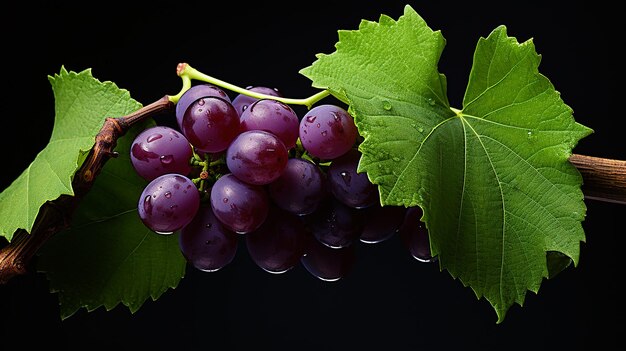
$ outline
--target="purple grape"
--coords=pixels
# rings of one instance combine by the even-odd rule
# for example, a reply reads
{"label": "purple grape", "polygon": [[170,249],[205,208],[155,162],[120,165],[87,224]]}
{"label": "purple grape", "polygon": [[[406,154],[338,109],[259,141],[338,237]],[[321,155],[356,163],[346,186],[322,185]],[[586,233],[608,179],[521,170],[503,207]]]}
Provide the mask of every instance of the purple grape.
{"label": "purple grape", "polygon": [[200,84],[193,86],[183,93],[176,105],[175,112],[176,119],[179,127],[182,131],[182,123],[185,112],[189,106],[199,99],[205,97],[218,97],[230,102],[231,102],[230,98],[223,90],[216,86],[209,84]]}
{"label": "purple grape", "polygon": [[263,130],[271,133],[277,136],[285,145],[288,150],[295,147],[299,132],[299,118],[293,109],[284,103],[275,100],[267,99],[261,99],[253,103],[241,113],[240,120],[240,125],[241,131],[258,130]]}
{"label": "purple grape", "polygon": [[[234,106],[239,116],[253,103],[259,99],[257,99],[244,94],[238,94],[232,101],[233,106]],[[276,89],[260,86],[250,86],[245,89],[255,92],[267,95],[273,96],[282,97],[282,94]]]}
{"label": "purple grape", "polygon": [[237,251],[238,243],[238,238],[236,234],[225,227],[215,216],[210,205],[201,205],[196,215],[191,222],[181,229],[179,239],[179,246],[184,257],[190,263],[197,269],[207,272],[214,272],[224,267],[233,260]]}
{"label": "purple grape", "polygon": [[329,248],[313,238],[309,238],[305,255],[301,257],[301,263],[306,270],[312,275],[324,281],[336,281],[344,277],[350,272],[354,264],[356,258],[355,251],[355,246],[346,247],[337,249]]}
{"label": "purple grape", "polygon": [[392,237],[399,229],[405,217],[406,208],[402,206],[381,206],[379,202],[363,210],[364,224],[363,230],[359,239],[361,242],[370,244],[379,243]]}
{"label": "purple grape", "polygon": [[323,244],[331,248],[335,249],[349,246],[358,240],[362,232],[364,219],[361,211],[347,206],[330,196],[320,204],[316,211],[304,218],[314,237]]}
{"label": "purple grape", "polygon": [[295,158],[290,158],[280,177],[270,184],[268,188],[270,197],[277,206],[295,215],[306,215],[312,213],[317,207],[324,196],[323,179],[323,174],[317,165],[305,159]]}
{"label": "purple grape", "polygon": [[171,234],[188,224],[193,218],[197,212],[200,204],[200,198],[199,193],[194,183],[188,178],[182,175],[176,174],[166,174],[158,177],[151,181],[144,189],[139,199],[138,206],[139,217],[146,226],[152,230],[160,234]]}
{"label": "purple grape", "polygon": [[227,149],[232,140],[239,134],[239,117],[234,108],[230,102],[221,98],[214,97],[201,98],[190,104],[183,117],[181,131],[187,138],[192,145],[199,151],[206,153],[218,153]]}
{"label": "purple grape", "polygon": [[169,173],[175,173],[183,175],[188,175],[191,171],[190,160],[192,156],[192,148],[188,140],[181,133],[174,129],[166,126],[155,126],[144,130],[136,136],[132,144],[130,154],[131,158],[131,162],[136,172],[143,178],[150,181],[161,175]]}
{"label": "purple grape", "polygon": [[416,206],[408,208],[405,214],[404,220],[399,229],[399,233],[405,246],[407,247],[412,257],[421,262],[432,262],[434,259],[431,254],[430,248],[429,235],[424,223],[420,220],[423,213],[421,208]]}
{"label": "purple grape", "polygon": [[259,228],[266,219],[269,211],[269,199],[265,189],[261,186],[249,184],[242,181],[231,173],[222,176],[213,184],[210,195],[210,202],[215,215],[226,227],[235,232],[241,234],[245,234],[253,231]]}
{"label": "purple grape", "polygon": [[283,143],[273,134],[268,132],[257,130],[240,133],[232,142],[228,148],[226,154],[226,160],[227,166],[231,173],[241,180],[247,183],[257,185],[263,185],[268,184],[274,181],[281,175],[287,164],[288,160],[288,152]]}
{"label": "purple grape", "polygon": [[306,246],[307,234],[305,225],[299,218],[277,207],[272,206],[267,219],[260,228],[250,233],[246,234],[246,245],[251,258],[259,267],[268,272],[273,273],[285,273],[299,263]]}
{"label": "purple grape", "polygon": [[326,104],[314,107],[306,113],[300,121],[299,132],[299,136],[303,146],[308,153],[313,156],[325,160],[332,160],[348,152],[355,144],[358,133],[356,126],[352,117],[347,111],[340,107],[335,105]]}
{"label": "purple grape", "polygon": [[352,148],[348,152],[332,161],[329,167],[327,174],[331,192],[333,196],[346,205],[358,209],[369,207],[379,200],[377,187],[369,181],[366,173],[357,173],[357,169],[360,159],[361,153],[356,149]]}

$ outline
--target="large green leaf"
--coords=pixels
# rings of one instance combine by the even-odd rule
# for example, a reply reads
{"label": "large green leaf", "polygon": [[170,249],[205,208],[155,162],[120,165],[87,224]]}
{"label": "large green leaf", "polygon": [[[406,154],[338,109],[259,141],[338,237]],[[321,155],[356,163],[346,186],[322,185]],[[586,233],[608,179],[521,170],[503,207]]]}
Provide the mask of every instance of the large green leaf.
{"label": "large green leaf", "polygon": [[113,82],[101,82],[92,77],[91,70],[85,70],[79,73],[66,71],[63,67],[59,74],[49,77],[55,97],[55,122],[49,143],[37,156],[27,169],[8,187],[0,195],[0,236],[6,237],[10,242],[15,231],[21,229],[31,231],[40,208],[47,201],[56,199],[62,195],[74,195],[71,185],[73,176],[80,165],[84,155],[93,145],[95,136],[101,127],[106,117],[121,116],[137,109],[142,106],[130,97],[128,91],[119,89]]}
{"label": "large green leaf", "polygon": [[312,80],[315,87],[327,88],[338,98],[348,103],[364,140],[360,147],[363,155],[359,166],[379,188],[382,203],[388,205],[421,206],[424,210],[423,219],[429,229],[432,253],[438,256],[440,267],[472,288],[478,298],[484,297],[493,305],[500,323],[513,303],[523,304],[527,290],[537,292],[543,279],[549,276],[545,258],[549,251],[561,252],[577,263],[580,243],[585,239],[581,224],[586,210],[580,188],[582,177],[568,161],[572,148],[592,130],[575,122],[572,113],[548,79],[538,72],[540,58],[530,40],[521,44],[507,34],[504,26],[497,27],[486,39],[479,39],[462,111],[450,108],[446,95],[446,81],[436,67],[446,41],[438,31],[432,31],[425,22],[409,5],[397,22],[383,15],[378,23],[363,21],[357,31],[340,31],[337,50],[329,55],[318,55],[318,60],[300,72]]}
{"label": "large green leaf", "polygon": [[50,282],[51,291],[58,293],[62,317],[67,318],[83,306],[90,311],[103,306],[109,311],[121,302],[134,313],[149,298],[156,300],[169,288],[175,288],[184,275],[186,262],[180,251],[176,235],[165,236],[156,234],[143,225],[137,213],[137,203],[146,182],[138,176],[132,167],[130,159],[130,145],[135,135],[149,125],[136,126],[125,136],[119,140],[116,149],[120,156],[107,162],[89,193],[82,201],[73,219],[71,229],[57,234],[42,248],[38,261],[38,269],[45,272]]}

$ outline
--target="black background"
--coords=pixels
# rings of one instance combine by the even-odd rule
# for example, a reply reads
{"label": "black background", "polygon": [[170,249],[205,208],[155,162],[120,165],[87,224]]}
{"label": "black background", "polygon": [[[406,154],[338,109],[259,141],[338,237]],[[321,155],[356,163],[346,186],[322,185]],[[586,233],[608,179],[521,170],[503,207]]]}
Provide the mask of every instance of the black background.
{"label": "black background", "polygon": [[[217,273],[205,273],[189,269],[177,288],[166,292],[158,301],[149,301],[133,316],[125,307],[87,312],[83,310],[61,322],[55,295],[49,293],[46,279],[38,273],[16,278],[0,289],[0,349],[9,350],[43,344],[50,346],[132,346],[160,349],[175,347],[208,350],[230,349],[313,350],[373,349],[390,350],[445,349],[474,347],[510,349],[579,348],[600,343],[618,344],[624,331],[623,304],[617,285],[622,275],[621,250],[625,206],[587,200],[587,217],[583,224],[588,239],[581,246],[580,264],[543,283],[538,295],[529,292],[523,307],[513,306],[500,325],[491,306],[434,264],[421,264],[410,257],[397,237],[377,245],[358,244],[356,264],[350,274],[339,282],[322,282],[299,266],[283,275],[270,275],[254,265],[244,249],[239,251],[233,263]],[[258,85],[277,87],[288,97],[306,97],[316,92],[298,70],[313,63],[316,53],[332,53],[339,29],[356,29],[361,19],[377,21],[381,12],[397,19],[402,13],[405,2],[297,2],[282,4],[261,1],[256,5],[227,1],[130,7],[128,2],[94,2],[79,6],[47,2],[40,6],[29,2],[5,4],[0,14],[3,37],[3,87],[0,189],[7,187],[27,166],[48,141],[53,122],[54,101],[47,77],[59,72],[61,65],[76,72],[90,67],[98,80],[112,80],[144,105],[181,89],[175,69],[178,62],[186,62],[203,72],[241,86]],[[475,2],[464,5],[441,1],[413,1],[412,5],[433,29],[441,30],[447,42],[440,64],[440,71],[447,75],[451,105],[460,107],[476,41],[500,24],[506,24],[509,34],[523,41],[532,37],[542,58],[541,69],[573,109],[576,120],[596,131],[580,142],[573,152],[600,157],[626,159],[626,144],[619,124],[623,117],[623,57],[614,51],[623,46],[624,24],[617,2],[594,1],[585,5],[569,2],[559,7],[548,1],[502,1],[494,4]]]}

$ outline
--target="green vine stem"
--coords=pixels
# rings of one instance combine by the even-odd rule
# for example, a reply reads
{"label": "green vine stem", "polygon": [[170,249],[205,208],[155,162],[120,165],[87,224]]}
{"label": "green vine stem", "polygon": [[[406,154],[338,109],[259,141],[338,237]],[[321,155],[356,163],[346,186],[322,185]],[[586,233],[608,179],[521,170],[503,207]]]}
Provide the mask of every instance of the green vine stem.
{"label": "green vine stem", "polygon": [[259,99],[273,99],[287,104],[298,105],[304,105],[309,109],[317,102],[330,95],[329,90],[323,90],[307,98],[302,99],[298,99],[279,97],[260,93],[248,90],[205,74],[195,69],[186,63],[179,63],[177,67],[177,75],[181,77],[183,81],[183,86],[180,92],[176,95],[170,97],[170,101],[177,103],[183,93],[191,87],[191,80],[197,80],[212,84],[235,92]]}

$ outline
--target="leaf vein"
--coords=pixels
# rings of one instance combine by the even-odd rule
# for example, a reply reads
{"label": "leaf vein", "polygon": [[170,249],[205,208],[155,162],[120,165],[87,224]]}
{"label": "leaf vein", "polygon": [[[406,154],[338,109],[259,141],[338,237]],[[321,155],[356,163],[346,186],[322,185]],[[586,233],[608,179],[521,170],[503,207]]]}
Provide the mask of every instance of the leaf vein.
{"label": "leaf vein", "polygon": [[481,137],[466,119],[461,118],[463,122],[467,123],[468,127],[473,131],[477,138],[483,149],[498,183],[498,188],[500,192],[502,207],[503,216],[502,231],[501,256],[500,273],[499,285],[500,301],[504,301],[504,295],[503,297],[504,289],[503,285],[504,263],[505,254],[504,245],[505,241],[504,236],[505,236],[506,218],[506,208],[504,199],[504,195],[499,177],[492,160],[486,147],[482,141]]}
{"label": "leaf vein", "polygon": [[394,191],[398,184],[400,179],[408,169],[408,165],[412,163],[416,158],[420,152],[422,147],[432,134],[441,126],[457,116],[452,116],[442,121],[433,127],[431,131],[426,135],[420,144],[417,150],[413,156],[407,163],[400,173],[397,178],[387,195],[386,202],[388,201],[391,194]]}

